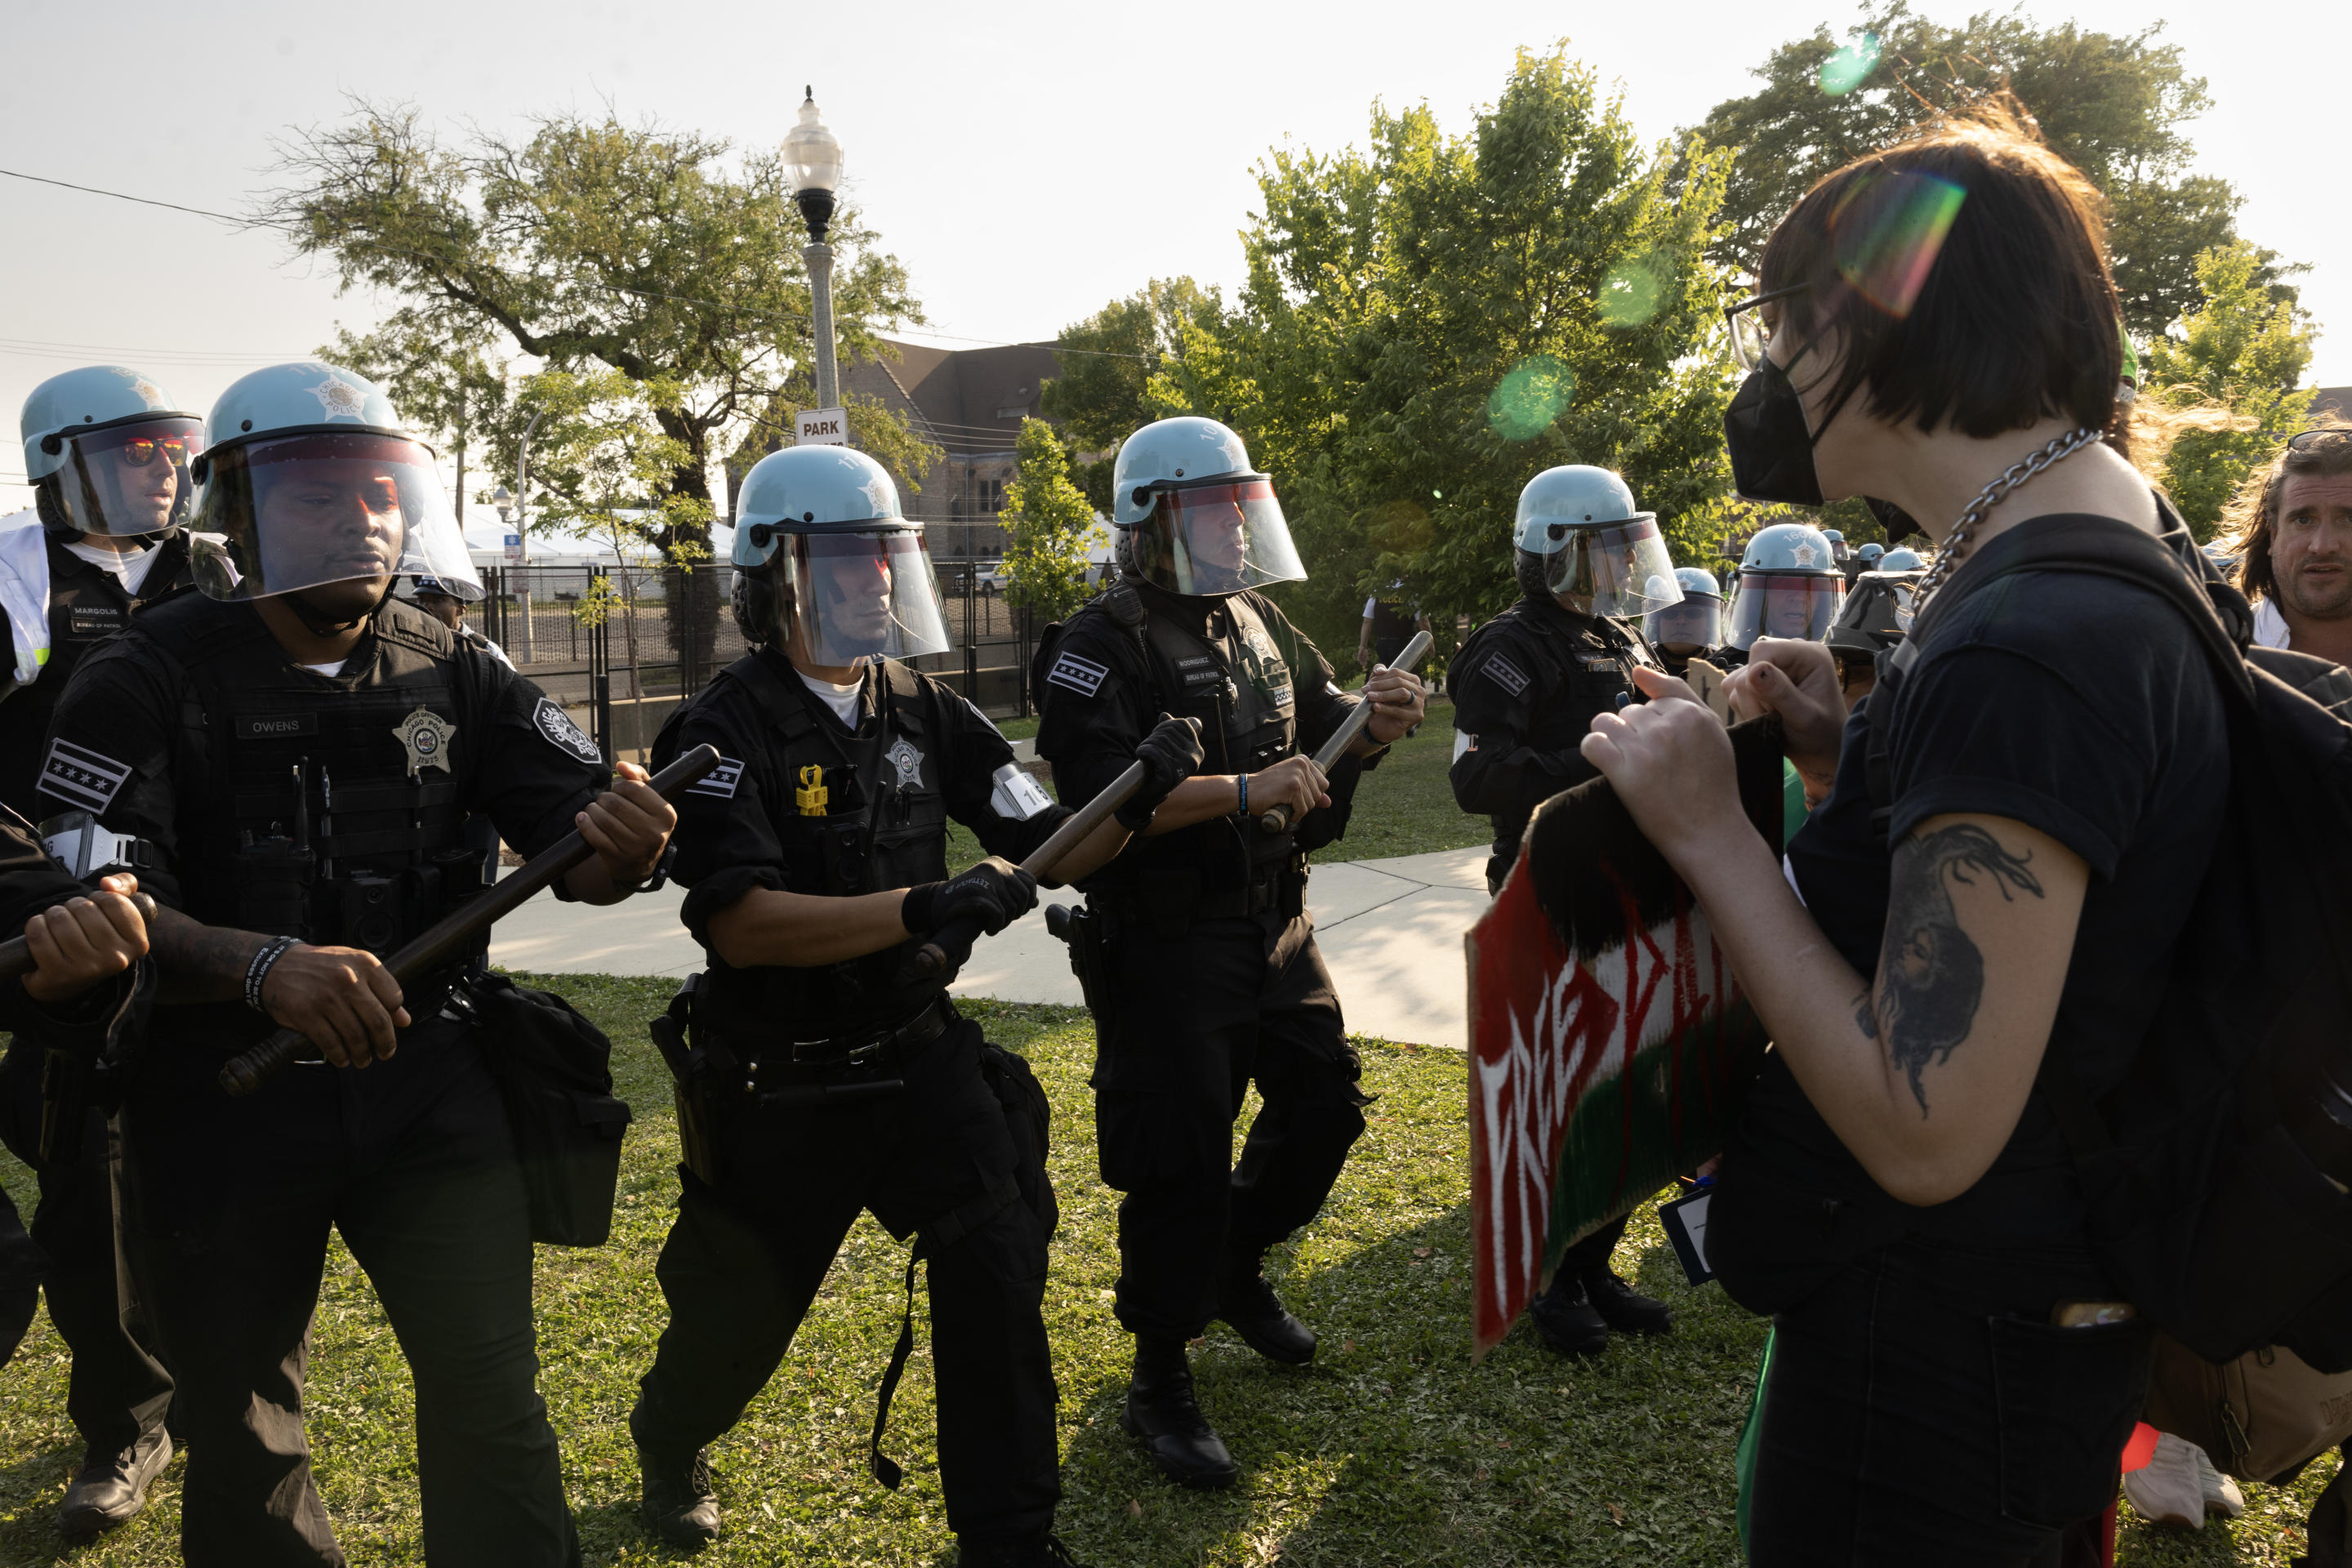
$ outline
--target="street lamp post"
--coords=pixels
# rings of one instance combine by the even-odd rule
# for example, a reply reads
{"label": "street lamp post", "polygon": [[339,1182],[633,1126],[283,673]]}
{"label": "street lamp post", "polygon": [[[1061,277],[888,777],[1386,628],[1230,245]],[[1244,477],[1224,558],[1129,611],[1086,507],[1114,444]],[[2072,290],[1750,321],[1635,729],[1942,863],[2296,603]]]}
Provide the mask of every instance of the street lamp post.
{"label": "street lamp post", "polygon": [[812,237],[803,252],[812,291],[815,348],[815,396],[820,408],[839,407],[831,289],[833,253],[825,239],[844,163],[840,141],[823,123],[810,87],[799,112],[799,122],[785,138],[783,154],[795,180],[794,196]]}
{"label": "street lamp post", "polygon": [[519,615],[519,634],[513,654],[518,665],[534,662],[531,607],[529,574],[529,541],[527,524],[527,502],[529,480],[529,453],[532,436],[546,410],[536,410],[521,433],[515,491],[509,496],[502,485],[492,498],[505,526],[511,508],[511,526],[518,542],[515,605]]}

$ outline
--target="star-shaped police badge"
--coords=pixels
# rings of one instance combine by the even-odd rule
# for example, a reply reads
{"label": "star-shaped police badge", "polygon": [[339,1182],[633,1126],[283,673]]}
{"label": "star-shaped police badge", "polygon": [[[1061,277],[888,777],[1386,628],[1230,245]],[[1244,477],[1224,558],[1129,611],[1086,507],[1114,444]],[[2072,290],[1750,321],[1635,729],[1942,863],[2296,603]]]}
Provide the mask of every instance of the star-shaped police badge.
{"label": "star-shaped police badge", "polygon": [[1801,543],[1794,546],[1791,551],[1792,557],[1798,565],[1803,567],[1810,567],[1815,563],[1816,550],[1810,543]]}
{"label": "star-shaped police badge", "polygon": [[449,760],[449,743],[457,730],[454,724],[421,705],[401,721],[393,732],[405,746],[409,776],[414,780],[425,767],[437,767],[446,773],[453,772]]}
{"label": "star-shaped police badge", "polygon": [[908,791],[919,789],[922,754],[907,738],[900,737],[885,754],[885,759],[895,766],[897,773],[897,788]]}
{"label": "star-shaped police badge", "polygon": [[142,398],[147,407],[152,410],[164,408],[166,400],[160,387],[143,376],[138,376],[133,380],[131,389]]}
{"label": "star-shaped police badge", "polygon": [[346,418],[361,419],[364,409],[364,396],[360,391],[330,372],[321,383],[308,389],[320,402],[328,419]]}

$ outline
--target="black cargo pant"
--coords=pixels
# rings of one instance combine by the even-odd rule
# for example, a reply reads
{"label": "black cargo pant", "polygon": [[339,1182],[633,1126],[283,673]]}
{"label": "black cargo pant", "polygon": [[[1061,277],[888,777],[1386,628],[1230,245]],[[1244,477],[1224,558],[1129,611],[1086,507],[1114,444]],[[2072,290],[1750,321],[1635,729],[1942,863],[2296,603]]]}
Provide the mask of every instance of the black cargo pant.
{"label": "black cargo pant", "polygon": [[[1345,1038],[1340,1008],[1307,917],[1276,913],[1193,921],[1174,937],[1136,921],[1124,902],[1114,910],[1110,937],[1115,1016],[1097,1020],[1096,1106],[1100,1171],[1106,1184],[1121,1192],[1117,1318],[1133,1334],[1189,1339],[1201,1335],[1215,1311],[1220,1265],[1228,1252],[1255,1253],[1281,1241],[1317,1215],[1364,1126],[1359,1058]],[[1236,1164],[1232,1158],[1233,1127],[1254,1079],[1263,1101]]]}
{"label": "black cargo pant", "polygon": [[396,1056],[357,1071],[298,1065],[247,1099],[229,1098],[213,1080],[225,1052],[174,1040],[161,1019],[155,1047],[121,1114],[125,1242],[132,1271],[179,1383],[173,1423],[190,1450],[182,1501],[182,1551],[188,1568],[306,1568],[344,1563],[313,1481],[301,1411],[310,1332],[331,1228],[339,1232],[380,1298],[415,1378],[425,1558],[436,1568],[553,1568],[580,1562],[552,1431],[537,1389],[531,1291],[533,1260],[524,1189],[501,1100],[468,1033],[443,1020],[404,1032]]}
{"label": "black cargo pant", "polygon": [[1060,1494],[1053,1367],[1042,1311],[1047,1259],[1045,1228],[1017,1191],[1014,1148],[1000,1100],[980,1074],[981,1029],[972,1021],[957,1020],[900,1068],[901,1095],[826,1108],[739,1106],[719,1134],[723,1179],[712,1187],[681,1169],[681,1204],[656,1270],[671,1311],[631,1425],[638,1442],[660,1454],[687,1454],[726,1433],[776,1372],[853,1222],[867,1209],[901,1241],[951,1215],[987,1215],[935,1253],[924,1243],[936,1387],[940,1479],[950,1528],[968,1543],[1028,1539],[1050,1528]]}
{"label": "black cargo pant", "polygon": [[44,1052],[26,1041],[15,1041],[0,1067],[0,1127],[9,1149],[37,1172],[40,1194],[29,1233],[48,1261],[42,1281],[51,1321],[72,1354],[66,1411],[92,1455],[118,1454],[163,1421],[171,1403],[173,1382],[154,1352],[153,1337],[132,1293],[122,1290],[119,1275],[108,1122],[95,1108],[87,1111],[77,1157],[43,1167],[38,1160]]}

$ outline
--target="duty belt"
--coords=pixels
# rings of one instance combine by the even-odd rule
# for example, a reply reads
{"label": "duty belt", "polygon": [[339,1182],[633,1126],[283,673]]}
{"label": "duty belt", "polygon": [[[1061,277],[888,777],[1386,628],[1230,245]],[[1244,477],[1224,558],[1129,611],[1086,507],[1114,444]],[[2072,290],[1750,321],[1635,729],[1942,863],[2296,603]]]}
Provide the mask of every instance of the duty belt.
{"label": "duty belt", "polygon": [[959,1017],[943,993],[899,1022],[859,1033],[819,1039],[793,1041],[785,1051],[759,1053],[760,1066],[786,1068],[792,1077],[814,1076],[838,1071],[876,1071],[896,1068],[939,1037]]}
{"label": "duty belt", "polygon": [[1305,874],[1283,866],[1243,887],[1202,890],[1193,906],[1195,919],[1235,918],[1254,916],[1285,905],[1294,886],[1303,887]]}

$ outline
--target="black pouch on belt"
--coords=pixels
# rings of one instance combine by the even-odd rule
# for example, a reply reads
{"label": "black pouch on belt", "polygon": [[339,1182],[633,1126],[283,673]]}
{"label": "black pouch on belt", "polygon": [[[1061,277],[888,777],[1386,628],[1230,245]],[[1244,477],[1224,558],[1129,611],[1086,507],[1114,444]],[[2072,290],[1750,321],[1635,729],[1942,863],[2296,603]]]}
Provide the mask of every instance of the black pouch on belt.
{"label": "black pouch on belt", "polygon": [[533,1241],[569,1247],[600,1247],[609,1237],[623,1139],[632,1111],[613,1093],[608,1037],[562,998],[494,974],[473,980],[467,987],[487,1067],[501,1090],[523,1170]]}

